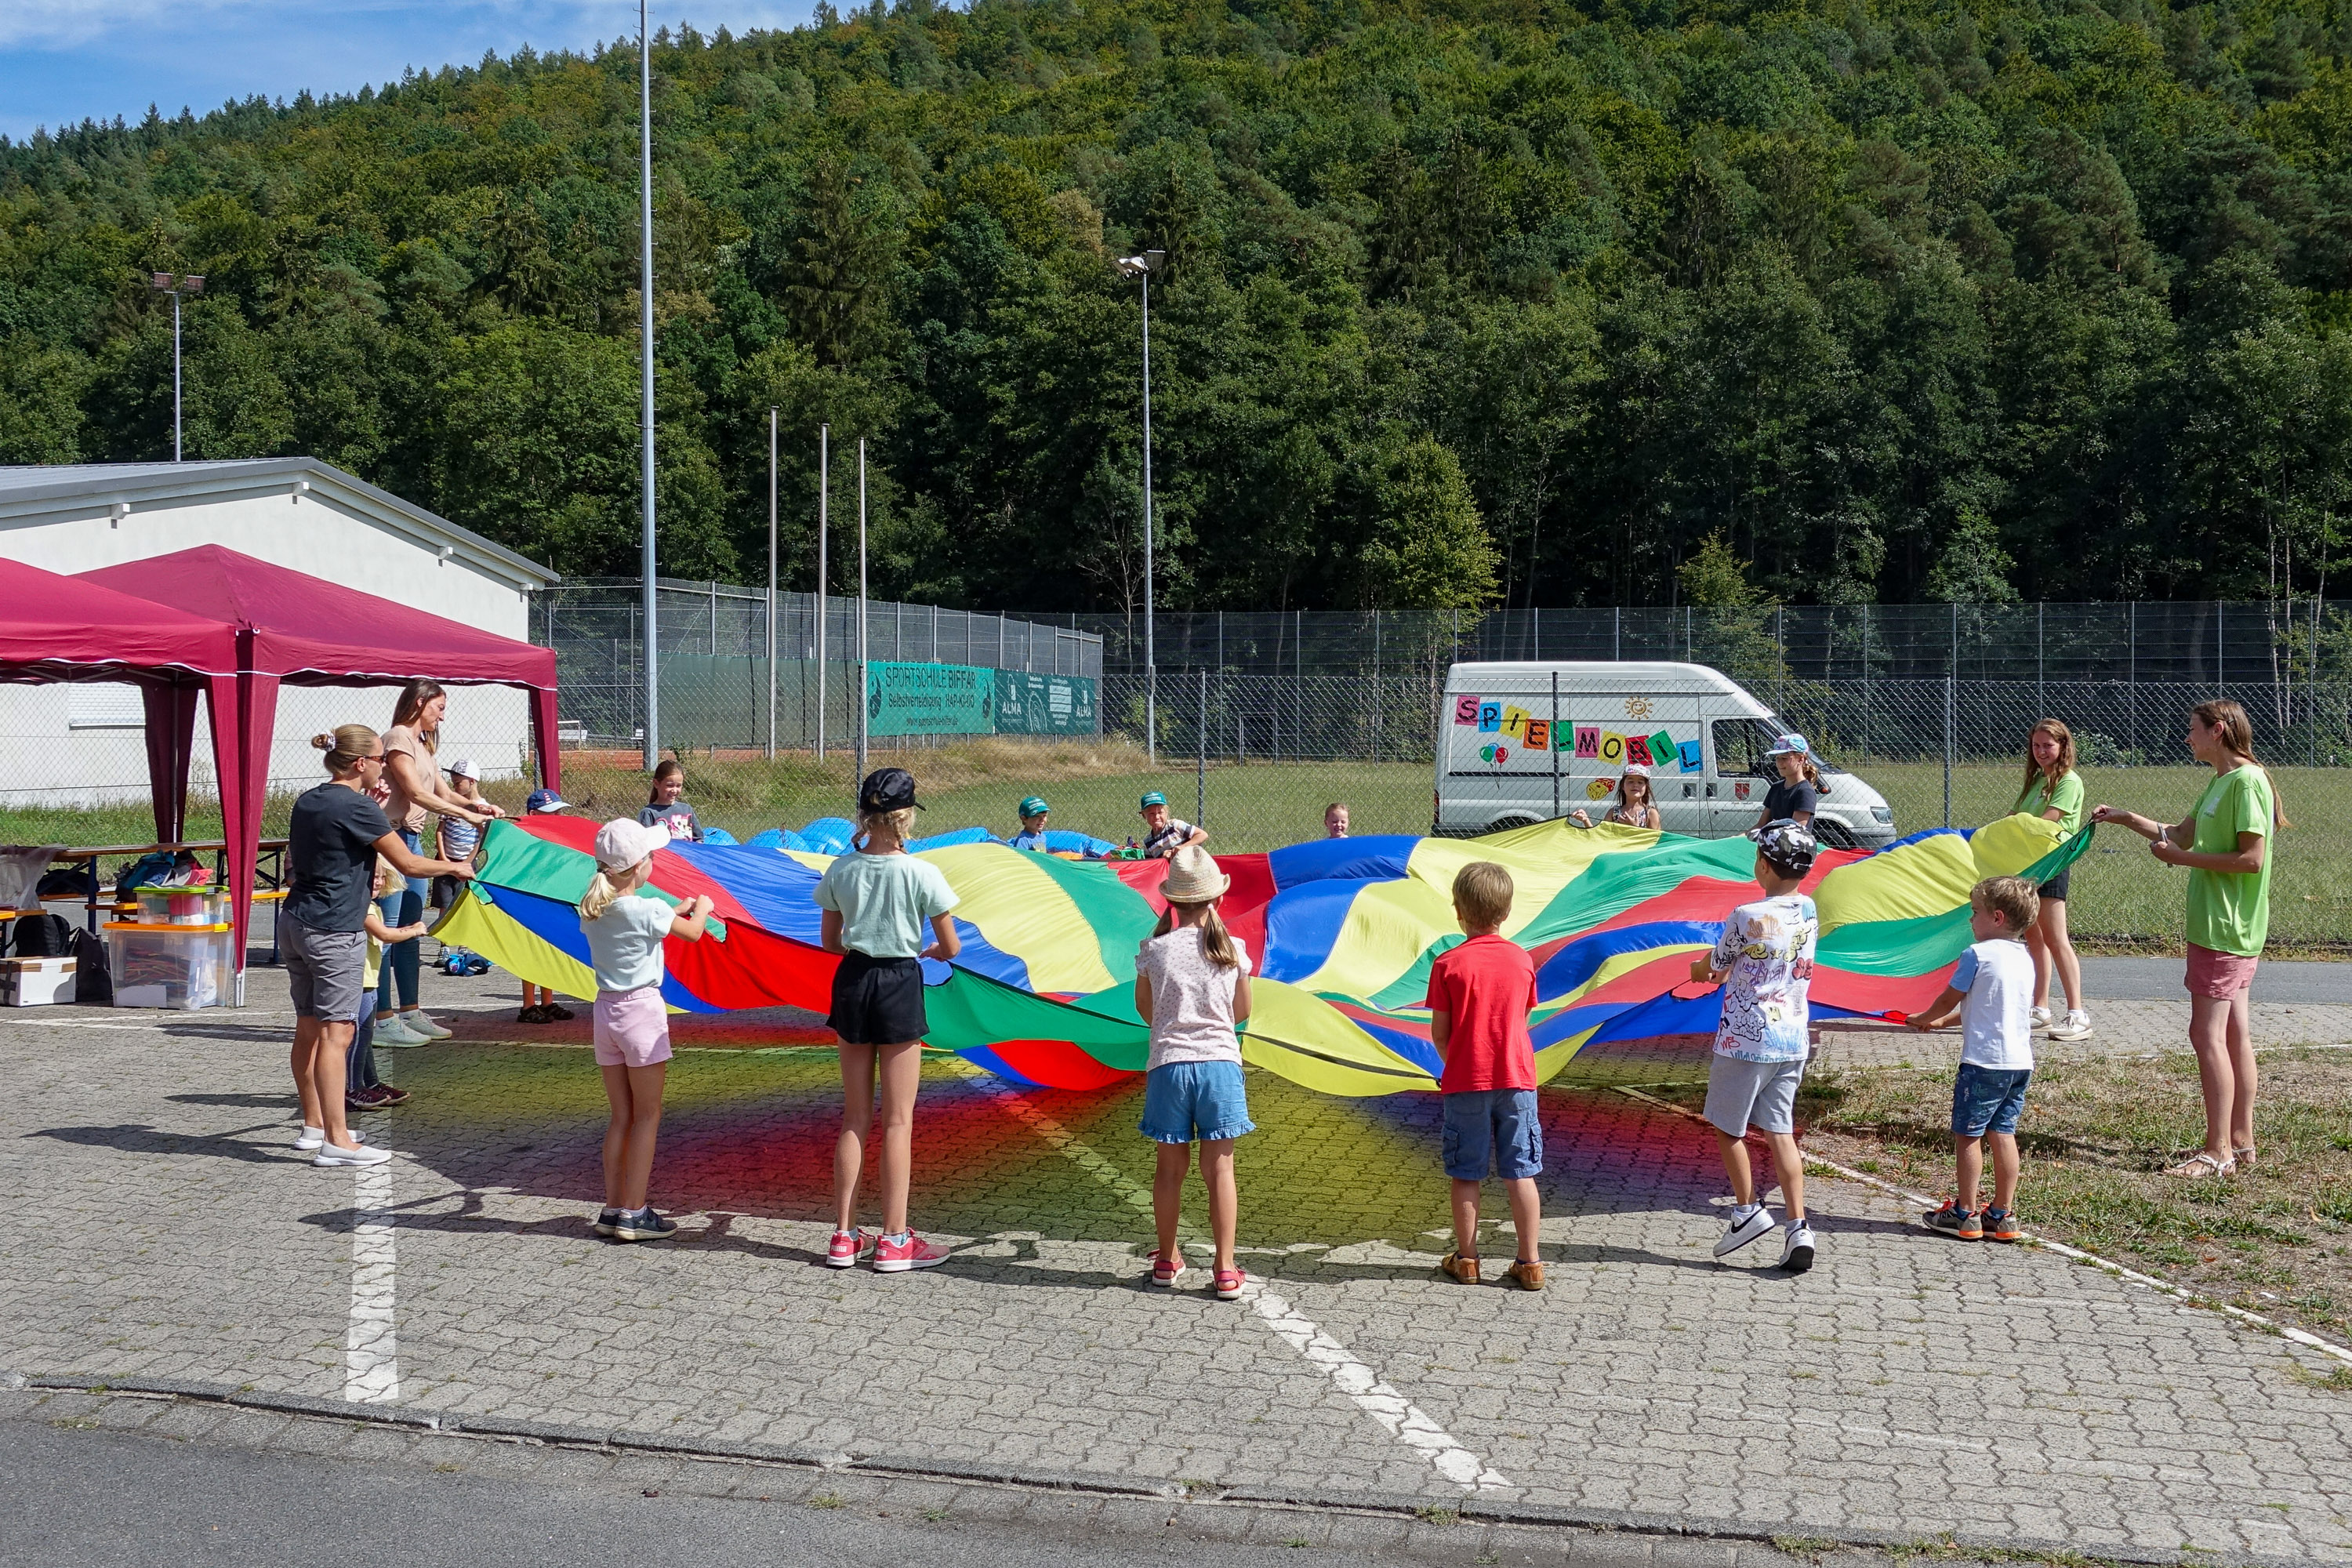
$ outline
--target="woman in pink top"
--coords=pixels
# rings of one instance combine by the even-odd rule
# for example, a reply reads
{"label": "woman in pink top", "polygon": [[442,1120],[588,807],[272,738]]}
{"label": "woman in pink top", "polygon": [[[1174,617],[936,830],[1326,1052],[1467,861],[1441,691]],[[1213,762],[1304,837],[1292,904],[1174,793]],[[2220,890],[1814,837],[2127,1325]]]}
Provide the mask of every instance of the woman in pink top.
{"label": "woman in pink top", "polygon": [[[431,814],[453,817],[478,826],[504,813],[487,799],[459,797],[445,786],[436,753],[447,699],[443,688],[430,679],[415,679],[401,689],[392,726],[383,736],[388,819],[412,852],[420,852]],[[413,1046],[448,1037],[449,1031],[429,1018],[418,1005],[420,955],[418,938],[387,947],[380,971],[375,1045]],[[422,917],[428,881],[411,878],[402,892],[381,902],[386,924],[397,927],[416,923]],[[397,1012],[392,1004],[395,984],[401,1000]]]}

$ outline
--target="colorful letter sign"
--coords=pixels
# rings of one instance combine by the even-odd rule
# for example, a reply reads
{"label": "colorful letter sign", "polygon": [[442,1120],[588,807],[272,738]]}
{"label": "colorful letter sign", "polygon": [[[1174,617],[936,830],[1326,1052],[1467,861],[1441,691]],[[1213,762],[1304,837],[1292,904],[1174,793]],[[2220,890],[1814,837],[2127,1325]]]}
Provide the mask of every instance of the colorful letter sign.
{"label": "colorful letter sign", "polygon": [[1457,697],[1454,708],[1454,724],[1464,726],[1476,726],[1479,721],[1479,700],[1475,696],[1465,694]]}
{"label": "colorful letter sign", "polygon": [[1701,741],[1696,739],[1680,742],[1677,749],[1680,772],[1686,773],[1701,772],[1703,768],[1703,749]]}
{"label": "colorful letter sign", "polygon": [[1526,723],[1523,740],[1527,750],[1538,752],[1550,750],[1550,723],[1548,720],[1529,718]]}
{"label": "colorful letter sign", "polygon": [[1593,760],[1599,757],[1601,731],[1597,726],[1575,726],[1574,731],[1574,757],[1580,760]]}

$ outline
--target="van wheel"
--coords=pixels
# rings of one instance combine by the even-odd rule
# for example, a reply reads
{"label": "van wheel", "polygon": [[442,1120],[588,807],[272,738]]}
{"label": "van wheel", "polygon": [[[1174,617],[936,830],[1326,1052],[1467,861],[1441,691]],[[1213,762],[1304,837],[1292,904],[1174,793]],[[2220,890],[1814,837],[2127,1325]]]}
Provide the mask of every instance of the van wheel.
{"label": "van wheel", "polygon": [[1817,818],[1812,824],[1817,840],[1825,847],[1836,849],[1854,849],[1860,847],[1859,843],[1844,825],[1833,819]]}

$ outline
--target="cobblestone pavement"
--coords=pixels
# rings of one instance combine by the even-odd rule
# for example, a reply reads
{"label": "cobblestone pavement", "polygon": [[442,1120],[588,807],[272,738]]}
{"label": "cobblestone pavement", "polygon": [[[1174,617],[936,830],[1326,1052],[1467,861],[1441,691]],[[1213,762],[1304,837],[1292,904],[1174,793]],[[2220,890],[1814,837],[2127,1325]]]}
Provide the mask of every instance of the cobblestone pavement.
{"label": "cobblestone pavement", "polygon": [[[293,1156],[281,978],[257,969],[250,1009],[178,1016],[56,1008],[0,1017],[0,1172],[39,1220],[0,1237],[0,1372],[207,1383],[337,1400],[367,1387],[394,1394],[383,1409],[667,1439],[1289,1493],[1508,1500],[1801,1535],[1939,1531],[2114,1551],[2352,1562],[2352,1394],[2325,1385],[2328,1358],[2049,1254],[1931,1238],[1894,1198],[1834,1180],[1812,1187],[1822,1262],[1799,1279],[1778,1272],[1771,1241],[1717,1265],[1722,1177],[1703,1130],[1600,1086],[1545,1092],[1548,1290],[1466,1289],[1433,1277],[1446,1215],[1433,1097],[1331,1100],[1253,1073],[1254,1134],[1242,1148],[1244,1259],[1268,1294],[1242,1306],[1146,1287],[1150,1146],[1134,1131],[1140,1089],[1006,1096],[991,1079],[933,1064],[919,1113],[916,1223],[958,1249],[949,1267],[912,1277],[823,1269],[835,1067],[821,1048],[748,1047],[808,1020],[730,1021],[727,1045],[685,1049],[673,1068],[655,1201],[682,1225],[667,1246],[611,1247],[590,1234],[604,1104],[586,1050],[516,1043],[492,1009],[500,984],[433,981],[433,998],[472,1006],[460,1042],[382,1056],[414,1101],[365,1125],[401,1156],[377,1191]],[[395,1347],[361,1331],[354,1247],[382,1232]],[[1446,1453],[1467,1455],[1486,1492],[1449,1480]]]}

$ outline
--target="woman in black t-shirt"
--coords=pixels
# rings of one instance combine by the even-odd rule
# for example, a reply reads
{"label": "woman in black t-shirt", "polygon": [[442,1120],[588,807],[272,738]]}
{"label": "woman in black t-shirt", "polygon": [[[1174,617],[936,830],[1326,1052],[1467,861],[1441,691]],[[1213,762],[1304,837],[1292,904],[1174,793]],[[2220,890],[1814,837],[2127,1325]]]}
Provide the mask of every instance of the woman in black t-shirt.
{"label": "woman in black t-shirt", "polygon": [[1773,821],[1790,820],[1808,826],[1816,811],[1822,785],[1821,774],[1805,737],[1800,734],[1789,733],[1777,737],[1768,754],[1780,776],[1768,792],[1757,826],[1761,827]]}

